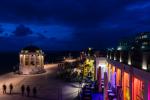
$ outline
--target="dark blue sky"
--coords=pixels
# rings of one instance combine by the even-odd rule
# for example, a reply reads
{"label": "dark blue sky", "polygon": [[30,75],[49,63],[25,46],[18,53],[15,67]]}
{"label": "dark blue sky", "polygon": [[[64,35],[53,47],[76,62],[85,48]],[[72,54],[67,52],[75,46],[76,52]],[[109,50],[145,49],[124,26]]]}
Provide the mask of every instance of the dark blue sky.
{"label": "dark blue sky", "polygon": [[138,32],[144,32],[150,30],[150,1],[138,0],[0,0],[0,51],[7,50],[18,50],[29,44],[34,44],[44,49],[55,50],[75,50],[82,49],[88,47],[92,47],[98,49],[107,47],[111,47],[117,44],[118,40],[123,37],[129,36],[137,33]]}

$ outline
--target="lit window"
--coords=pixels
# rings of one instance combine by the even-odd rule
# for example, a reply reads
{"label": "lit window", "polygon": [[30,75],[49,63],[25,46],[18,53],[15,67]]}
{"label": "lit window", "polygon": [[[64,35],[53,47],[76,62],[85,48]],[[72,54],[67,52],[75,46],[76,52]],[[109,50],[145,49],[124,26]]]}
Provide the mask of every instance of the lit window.
{"label": "lit window", "polygon": [[122,47],[120,46],[116,49],[118,50],[122,50]]}
{"label": "lit window", "polygon": [[144,47],[146,46],[141,46],[142,49],[146,48]]}
{"label": "lit window", "polygon": [[144,42],[141,44],[145,45],[148,45],[148,42]]}
{"label": "lit window", "polygon": [[134,48],[135,47],[131,47],[132,51]]}
{"label": "lit window", "polygon": [[147,38],[149,36],[145,35],[144,34],[143,38]]}
{"label": "lit window", "polygon": [[21,50],[21,54],[22,53],[25,51]]}

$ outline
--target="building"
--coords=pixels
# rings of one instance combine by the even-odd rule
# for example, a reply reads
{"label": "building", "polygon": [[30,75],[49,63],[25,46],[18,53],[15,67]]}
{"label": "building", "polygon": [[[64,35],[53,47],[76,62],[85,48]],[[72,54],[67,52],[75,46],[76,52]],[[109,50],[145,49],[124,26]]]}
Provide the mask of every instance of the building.
{"label": "building", "polygon": [[141,49],[145,49],[149,48],[150,44],[150,32],[144,32],[139,34],[138,34],[135,39],[136,46],[137,44]]}
{"label": "building", "polygon": [[113,88],[118,89],[121,87],[121,92],[118,92],[119,95],[123,95],[117,98],[120,100],[150,100],[150,58],[150,33],[146,32],[144,32],[139,34],[132,39],[132,42],[122,41],[118,47],[117,49],[112,50],[108,50],[107,57],[107,63],[108,63],[107,67],[108,71],[107,70],[109,82],[111,83]]}
{"label": "building", "polygon": [[44,54],[41,49],[35,46],[31,45],[29,46],[28,46],[22,49],[20,53],[20,61],[19,72],[22,74],[36,74],[45,72],[44,67]]}
{"label": "building", "polygon": [[[117,100],[150,100],[150,33],[148,32],[144,32],[137,35],[131,40],[124,40],[120,42],[116,49],[113,48],[109,49],[108,49],[107,53],[106,62],[107,62],[105,70],[106,70],[108,77],[109,88],[116,91],[115,93],[117,94]],[[104,74],[102,70],[101,73]],[[102,78],[103,78],[103,76],[102,74]]]}

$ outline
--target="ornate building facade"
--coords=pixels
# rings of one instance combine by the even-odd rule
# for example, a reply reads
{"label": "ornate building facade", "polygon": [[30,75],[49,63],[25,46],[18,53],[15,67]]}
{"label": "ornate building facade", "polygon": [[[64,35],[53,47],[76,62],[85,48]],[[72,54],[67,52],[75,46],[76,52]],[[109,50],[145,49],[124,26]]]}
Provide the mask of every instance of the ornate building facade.
{"label": "ornate building facade", "polygon": [[39,48],[35,46],[31,46],[33,45],[29,46],[28,46],[22,49],[20,53],[20,61],[19,72],[22,74],[36,74],[40,73],[45,72],[44,67],[44,55],[43,51]]}

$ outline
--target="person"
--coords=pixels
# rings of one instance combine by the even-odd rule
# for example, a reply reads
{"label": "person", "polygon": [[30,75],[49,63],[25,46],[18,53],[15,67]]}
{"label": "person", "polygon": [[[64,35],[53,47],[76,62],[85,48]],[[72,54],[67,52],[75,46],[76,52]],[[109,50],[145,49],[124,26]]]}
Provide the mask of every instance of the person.
{"label": "person", "polygon": [[12,93],[13,87],[12,82],[9,86],[10,90],[10,95]]}
{"label": "person", "polygon": [[37,94],[37,90],[35,86],[33,89],[33,95],[35,98]]}
{"label": "person", "polygon": [[6,94],[6,91],[7,87],[4,83],[3,88],[3,94]]}
{"label": "person", "polygon": [[26,89],[27,93],[28,98],[30,95],[30,86],[28,85]]}
{"label": "person", "polygon": [[24,96],[25,86],[23,85],[21,86],[22,96]]}

